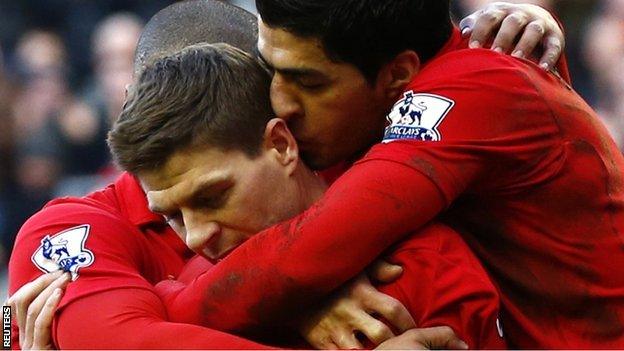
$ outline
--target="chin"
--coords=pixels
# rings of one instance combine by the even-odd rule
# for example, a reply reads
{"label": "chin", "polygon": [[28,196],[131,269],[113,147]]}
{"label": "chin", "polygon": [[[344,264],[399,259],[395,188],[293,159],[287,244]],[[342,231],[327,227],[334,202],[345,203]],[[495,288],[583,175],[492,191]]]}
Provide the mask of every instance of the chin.
{"label": "chin", "polygon": [[215,253],[215,252],[207,250],[204,250],[201,255],[209,261],[214,264],[216,264],[225,258],[237,248],[241,244],[237,244],[229,248],[221,250],[220,251]]}
{"label": "chin", "polygon": [[311,169],[315,171],[319,171],[324,170],[335,165],[342,160],[335,160],[332,158],[323,157],[326,155],[312,154],[305,151],[301,151],[301,157],[305,164]]}

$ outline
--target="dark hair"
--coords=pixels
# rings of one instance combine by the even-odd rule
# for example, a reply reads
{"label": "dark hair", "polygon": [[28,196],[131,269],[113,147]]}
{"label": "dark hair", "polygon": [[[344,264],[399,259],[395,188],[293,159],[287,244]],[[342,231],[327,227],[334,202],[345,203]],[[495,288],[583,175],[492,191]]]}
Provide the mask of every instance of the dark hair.
{"label": "dark hair", "polygon": [[401,52],[407,50],[415,51],[423,63],[432,58],[444,45],[452,33],[452,24],[449,11],[449,0],[256,0],[256,5],[263,22],[270,27],[283,29],[298,36],[320,38],[329,59],[353,64],[367,77],[370,82],[374,82],[381,67]]}
{"label": "dark hair", "polygon": [[140,71],[148,64],[163,56],[169,55],[191,45],[202,43],[226,43],[247,52],[252,52],[256,49],[257,35],[257,21],[254,15],[240,8],[221,1],[211,0],[194,0],[175,3],[165,8],[152,17],[145,27],[138,42],[135,57],[135,75],[138,76]]}
{"label": "dark hair", "polygon": [[132,173],[157,170],[176,152],[199,147],[217,147],[224,150],[241,150],[252,157],[259,153],[264,129],[272,114],[269,96],[270,76],[267,70],[254,58],[242,51],[226,44],[199,44],[158,60],[152,65],[146,67],[130,91],[122,112],[109,134],[108,142],[115,160],[121,168]]}

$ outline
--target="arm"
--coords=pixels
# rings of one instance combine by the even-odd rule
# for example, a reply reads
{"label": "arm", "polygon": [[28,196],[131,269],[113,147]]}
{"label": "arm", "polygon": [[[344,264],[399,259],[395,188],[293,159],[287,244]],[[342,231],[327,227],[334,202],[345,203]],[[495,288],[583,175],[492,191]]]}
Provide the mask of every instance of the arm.
{"label": "arm", "polygon": [[496,289],[478,260],[458,234],[448,227],[437,223],[429,225],[400,244],[390,257],[391,261],[404,267],[404,274],[395,282],[380,286],[380,291],[396,298],[407,307],[419,327],[449,326],[473,349],[502,349],[506,348],[498,320],[499,316],[500,300]]}
{"label": "arm", "polygon": [[163,304],[154,293],[143,289],[126,289],[122,288],[96,294],[79,299],[57,312],[57,318],[54,324],[54,336],[58,347],[62,349],[227,349],[269,349],[269,347],[236,336],[194,325],[167,322]]}
{"label": "arm", "polygon": [[[424,174],[398,163],[382,161],[360,163],[334,183],[319,203],[293,220],[269,229],[253,237],[213,268],[164,300],[170,314],[177,321],[205,325],[228,331],[236,331],[282,321],[288,317],[288,311],[299,310],[311,305],[362,270],[386,248],[409,232],[415,230],[435,216],[446,205],[438,189]],[[417,200],[421,197],[429,199],[426,203]],[[220,312],[227,305],[227,311]],[[187,308],[190,304],[197,308]]]}
{"label": "arm", "polygon": [[[167,322],[165,310],[153,287],[142,275],[142,268],[149,264],[158,264],[155,257],[153,262],[143,262],[150,257],[141,252],[142,246],[149,244],[140,232],[134,236],[132,227],[110,213],[84,204],[64,204],[49,206],[24,225],[19,234],[10,264],[10,291],[16,296],[21,295],[16,290],[42,273],[31,261],[31,256],[41,245],[42,237],[61,232],[67,228],[86,223],[90,224],[90,231],[85,242],[85,248],[91,251],[94,257],[92,265],[81,268],[75,280],[70,283],[55,314],[56,318],[52,327],[52,336],[57,346],[64,348],[223,348],[266,348],[266,346],[213,330],[190,325]],[[50,309],[45,292],[36,304],[28,308],[28,317],[24,313],[24,308],[18,309],[17,319],[29,331],[45,328],[45,318],[39,320],[40,325],[36,326],[37,315]],[[31,305],[29,301],[22,301],[21,306]],[[39,293],[21,294],[33,297]],[[69,246],[73,240],[67,236]]]}
{"label": "arm", "polygon": [[422,97],[434,106],[445,98],[455,103],[439,126],[442,141],[428,142],[401,140],[376,146],[337,181],[316,205],[292,220],[271,228],[251,238],[210,271],[200,276],[186,288],[182,287],[164,303],[180,322],[191,322],[229,331],[239,331],[282,322],[290,313],[311,305],[362,270],[385,249],[408,233],[416,231],[466,191],[518,191],[518,186],[529,188],[550,177],[557,169],[557,162],[548,163],[549,168],[540,172],[540,179],[534,176],[537,158],[556,156],[559,131],[523,71],[544,80],[545,73],[511,58],[483,50],[463,50],[447,55],[421,73],[418,84],[410,87],[414,92],[430,94]]}

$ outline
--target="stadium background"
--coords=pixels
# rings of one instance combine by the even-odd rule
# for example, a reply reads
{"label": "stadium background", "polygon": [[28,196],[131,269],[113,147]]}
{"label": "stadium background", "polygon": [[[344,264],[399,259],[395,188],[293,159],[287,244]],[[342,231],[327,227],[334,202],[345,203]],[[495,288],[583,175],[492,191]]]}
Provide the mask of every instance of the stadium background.
{"label": "stadium background", "polygon": [[[106,131],[119,112],[124,98],[124,89],[131,79],[134,48],[144,22],[156,12],[174,1],[168,0],[9,0],[0,2],[0,295],[4,301],[6,293],[6,265],[15,235],[21,224],[51,198],[60,196],[83,195],[110,182],[118,173],[111,164],[105,142]],[[598,111],[620,146],[624,151],[624,0],[532,0],[556,13],[565,26],[567,41],[566,48],[575,89]],[[452,0],[454,13],[458,18],[491,1],[486,0]],[[255,12],[253,0],[234,0],[230,2]]]}

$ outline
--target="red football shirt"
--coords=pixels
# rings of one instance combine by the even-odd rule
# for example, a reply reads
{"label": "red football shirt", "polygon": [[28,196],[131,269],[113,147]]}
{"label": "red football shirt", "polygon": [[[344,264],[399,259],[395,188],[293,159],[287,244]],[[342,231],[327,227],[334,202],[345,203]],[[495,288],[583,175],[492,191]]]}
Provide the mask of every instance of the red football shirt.
{"label": "red football shirt", "polygon": [[[379,144],[334,183],[318,203],[300,216],[255,235],[213,269],[193,282],[202,291],[200,311],[189,311],[186,317],[228,330],[240,330],[281,318],[278,311],[310,303],[352,277],[405,233],[413,232],[444,211],[444,220],[462,233],[490,273],[502,293],[503,311],[502,322],[509,344],[521,348],[624,348],[624,177],[624,158],[594,113],[563,80],[530,62],[484,50],[463,50],[457,32],[441,53],[423,68],[392,111],[385,144]],[[188,301],[188,297],[180,296],[178,301]]]}
{"label": "red football shirt", "polygon": [[[388,257],[388,261],[401,265],[404,270],[400,278],[394,282],[380,286],[380,291],[398,299],[408,310],[419,327],[449,326],[473,349],[501,349],[506,348],[498,318],[500,301],[496,289],[478,260],[458,234],[443,224],[431,224],[391,249]],[[169,280],[157,284],[156,289],[166,306],[183,289],[193,289],[193,281],[198,275],[211,268],[208,262],[199,257],[189,262],[177,281]],[[179,301],[173,305],[184,309],[180,310],[168,309],[173,320],[183,319],[189,310],[196,308],[195,300],[184,302]],[[198,323],[202,321],[183,320],[187,323]]]}
{"label": "red football shirt", "polygon": [[[197,326],[169,322],[164,308],[154,289],[154,284],[164,279],[177,277],[185,262],[193,254],[162,219],[148,210],[145,196],[137,181],[125,173],[112,186],[83,198],[68,198],[52,201],[25,223],[17,237],[9,265],[9,290],[12,295],[18,288],[47,271],[55,270],[60,266],[71,272],[75,280],[69,284],[59,306],[53,327],[53,339],[59,348],[100,349],[164,349],[266,348],[266,346],[217,331]],[[19,347],[18,330],[13,325],[13,347]]]}

